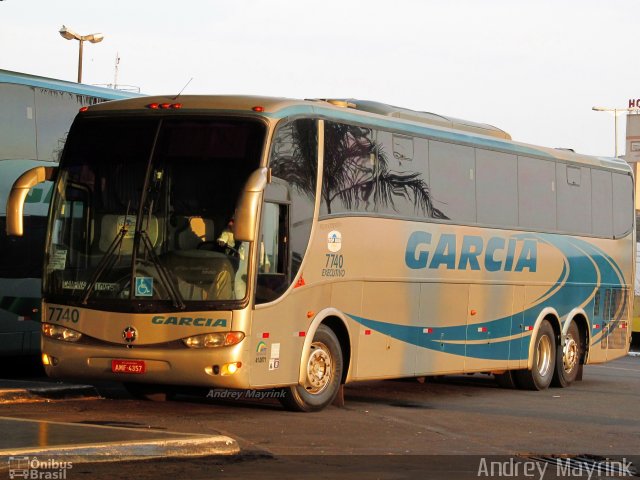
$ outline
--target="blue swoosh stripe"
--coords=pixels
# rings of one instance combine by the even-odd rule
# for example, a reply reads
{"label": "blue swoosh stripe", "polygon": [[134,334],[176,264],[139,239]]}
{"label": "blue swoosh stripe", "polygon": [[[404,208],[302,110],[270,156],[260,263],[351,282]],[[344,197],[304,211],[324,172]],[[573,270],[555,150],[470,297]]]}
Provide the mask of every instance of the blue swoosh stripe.
{"label": "blue swoosh stripe", "polygon": [[[513,338],[523,332],[523,327],[534,326],[543,307],[554,307],[561,319],[577,306],[585,304],[585,309],[593,311],[595,293],[603,284],[612,287],[624,287],[624,278],[620,269],[613,259],[599,248],[581,239],[545,234],[520,234],[517,238],[530,238],[545,242],[561,251],[566,260],[558,282],[543,295],[537,298],[529,308],[505,317],[473,325],[462,324],[440,327],[405,325],[378,321],[347,313],[350,318],[364,326],[396,339],[422,348],[475,358],[501,360],[514,359],[523,360],[528,357],[530,335]],[[478,332],[478,327],[484,327],[491,335],[490,344],[486,332]],[[613,329],[609,329],[594,344],[601,342]],[[470,342],[487,339],[487,343],[448,343],[451,342]],[[555,290],[556,290],[543,304],[538,301]],[[623,309],[614,321],[614,325],[622,318]],[[425,328],[431,329],[429,334],[424,333]],[[624,301],[626,307],[626,295]]]}

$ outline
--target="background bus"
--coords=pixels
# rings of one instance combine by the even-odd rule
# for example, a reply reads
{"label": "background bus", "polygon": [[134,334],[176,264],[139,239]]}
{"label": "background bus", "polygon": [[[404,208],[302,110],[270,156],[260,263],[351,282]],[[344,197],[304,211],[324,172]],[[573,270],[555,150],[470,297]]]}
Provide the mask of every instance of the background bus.
{"label": "background bus", "polygon": [[633,342],[635,347],[640,347],[640,244],[637,244],[636,247],[635,290],[632,331],[633,333]]}
{"label": "background bus", "polygon": [[51,197],[51,182],[38,185],[29,193],[25,208],[25,221],[28,227],[25,236],[8,238],[5,231],[6,202],[8,193],[14,181],[25,171],[37,165],[50,166],[57,164],[71,123],[81,107],[109,100],[129,98],[139,95],[132,93],[68,82],[0,69],[0,355],[37,354],[40,348],[40,297],[44,242],[49,201]]}
{"label": "background bus", "polygon": [[[518,143],[498,128],[364,101],[304,101],[255,97],[184,96],[178,101],[162,96],[95,105],[75,118],[58,170],[48,228],[43,290],[43,361],[51,377],[117,380],[151,393],[163,384],[253,389],[282,388],[285,406],[305,411],[322,409],[336,397],[343,382],[375,379],[482,372],[494,373],[502,384],[541,390],[553,385],[564,387],[581,378],[583,364],[610,361],[628,352],[635,238],[632,173],[625,161]],[[25,175],[23,191],[50,173],[39,167]],[[18,210],[21,189],[17,185],[11,193],[12,214]],[[22,231],[18,216],[6,219],[13,234]]]}

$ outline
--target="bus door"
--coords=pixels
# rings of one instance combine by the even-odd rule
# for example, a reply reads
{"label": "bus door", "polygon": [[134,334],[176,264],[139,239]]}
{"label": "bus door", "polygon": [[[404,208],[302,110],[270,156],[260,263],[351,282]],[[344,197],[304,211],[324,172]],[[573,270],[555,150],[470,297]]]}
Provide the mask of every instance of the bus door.
{"label": "bus door", "polygon": [[295,326],[300,316],[307,319],[296,306],[297,302],[290,296],[287,301],[277,302],[290,286],[291,278],[291,262],[289,249],[290,211],[286,186],[273,183],[266,186],[259,233],[255,247],[257,251],[255,295],[255,308],[252,321],[250,350],[251,354],[251,385],[257,387],[277,384],[296,383],[298,379],[300,354],[305,337],[293,337],[293,329],[306,330],[306,325]]}

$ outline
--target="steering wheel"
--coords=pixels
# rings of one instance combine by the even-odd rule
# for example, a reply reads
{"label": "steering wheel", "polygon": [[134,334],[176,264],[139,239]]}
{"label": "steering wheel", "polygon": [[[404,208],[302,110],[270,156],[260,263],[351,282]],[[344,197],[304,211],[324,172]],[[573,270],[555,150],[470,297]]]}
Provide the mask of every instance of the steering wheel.
{"label": "steering wheel", "polygon": [[201,242],[196,246],[197,251],[203,249],[207,250],[211,250],[220,251],[223,247],[216,241],[218,240],[206,240]]}
{"label": "steering wheel", "polygon": [[[203,241],[196,246],[196,249],[200,250],[201,249],[214,250],[212,251],[224,252],[228,250],[233,254],[228,256],[240,257],[240,252],[235,248],[228,245],[229,244],[220,245],[216,239],[216,241],[210,240],[206,240],[208,241]],[[207,248],[212,245],[215,248]]]}

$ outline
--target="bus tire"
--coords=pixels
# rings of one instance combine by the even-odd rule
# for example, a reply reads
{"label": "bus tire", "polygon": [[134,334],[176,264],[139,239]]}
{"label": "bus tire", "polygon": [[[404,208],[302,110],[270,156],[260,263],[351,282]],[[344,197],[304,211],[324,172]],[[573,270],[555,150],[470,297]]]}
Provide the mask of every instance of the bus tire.
{"label": "bus tire", "polygon": [[341,346],[334,332],[327,325],[320,325],[314,336],[308,361],[305,368],[305,381],[303,385],[296,385],[282,389],[283,394],[280,398],[280,402],[288,410],[302,412],[309,412],[321,410],[332,403],[338,393],[342,378],[343,366],[343,360]]}
{"label": "bus tire", "polygon": [[536,337],[534,345],[532,369],[518,370],[514,372],[514,377],[519,388],[529,390],[544,390],[550,386],[554,373],[556,360],[556,338],[554,330],[549,321],[545,319],[541,324]]}
{"label": "bus tire", "polygon": [[161,385],[133,383],[125,382],[123,385],[129,394],[135,398],[145,400],[157,402],[162,402],[173,399],[175,395],[174,391],[169,387]]}
{"label": "bus tire", "polygon": [[574,321],[571,321],[566,335],[564,335],[564,341],[562,347],[557,349],[556,362],[555,370],[552,382],[552,386],[563,388],[567,387],[576,380],[581,366],[580,363],[582,354],[581,349],[582,342],[578,327]]}

